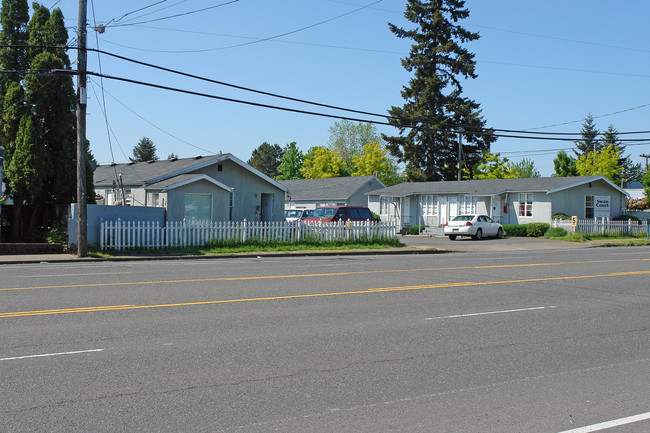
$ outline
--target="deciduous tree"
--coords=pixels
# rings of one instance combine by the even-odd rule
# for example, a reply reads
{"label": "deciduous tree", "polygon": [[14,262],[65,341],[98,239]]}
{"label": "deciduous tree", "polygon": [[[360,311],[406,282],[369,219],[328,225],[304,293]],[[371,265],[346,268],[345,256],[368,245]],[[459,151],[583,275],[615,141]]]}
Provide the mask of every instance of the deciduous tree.
{"label": "deciduous tree", "polygon": [[346,176],[350,174],[347,171],[344,163],[338,152],[322,146],[318,146],[310,149],[305,157],[301,173],[305,179],[313,179]]}
{"label": "deciduous tree", "polygon": [[283,148],[283,154],[278,169],[278,176],[274,179],[281,180],[301,179],[303,176],[300,171],[303,165],[304,155],[295,142],[291,142]]}
{"label": "deciduous tree", "polygon": [[520,161],[516,163],[512,164],[511,169],[517,178],[536,178],[541,177],[539,170],[534,166],[534,161],[530,159],[525,158]]}
{"label": "deciduous tree", "polygon": [[501,157],[499,153],[492,153],[488,151],[484,152],[482,160],[474,167],[474,179],[500,179],[515,178],[519,177],[514,171],[512,165],[507,158]]}
{"label": "deciduous tree", "polygon": [[566,177],[579,176],[578,171],[576,167],[576,159],[569,155],[563,150],[561,150],[553,161],[555,172],[551,175],[554,177]]}
{"label": "deciduous tree", "polygon": [[381,147],[381,145],[375,142],[371,142],[363,146],[359,155],[353,156],[353,160],[354,170],[351,176],[361,176],[376,175],[385,185],[390,186],[400,182],[401,180],[396,166],[388,155],[386,150]]}
{"label": "deciduous tree", "polygon": [[620,154],[614,145],[608,145],[600,151],[593,152],[589,152],[584,155],[580,156],[576,163],[576,165],[579,175],[583,176],[596,175],[601,175],[614,182],[622,169],[618,165]]}

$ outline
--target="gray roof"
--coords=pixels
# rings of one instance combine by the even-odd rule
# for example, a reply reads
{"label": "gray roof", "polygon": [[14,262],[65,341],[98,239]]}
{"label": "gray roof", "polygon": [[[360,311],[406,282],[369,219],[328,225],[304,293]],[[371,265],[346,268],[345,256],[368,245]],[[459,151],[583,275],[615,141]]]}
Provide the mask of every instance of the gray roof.
{"label": "gray roof", "polygon": [[212,163],[216,160],[224,160],[225,154],[201,157],[176,159],[172,160],[159,160],[151,162],[141,162],[122,164],[101,165],[97,166],[94,172],[94,185],[106,185],[110,186],[121,173],[123,185],[146,185],[162,179],[181,174],[187,173],[202,166],[206,163]]}
{"label": "gray roof", "polygon": [[509,192],[542,192],[549,193],[581,185],[589,182],[604,181],[623,194],[626,193],[602,176],[578,176],[576,177],[550,177],[506,179],[490,179],[459,181],[451,181],[404,183],[366,193],[368,195],[373,195],[403,197],[412,195],[437,194],[464,194],[481,196],[489,196]]}
{"label": "gray roof", "polygon": [[149,190],[162,190],[171,185],[191,180],[202,177],[198,174],[184,174],[165,179],[159,182],[153,183],[147,186]]}
{"label": "gray roof", "polygon": [[187,174],[191,174],[202,168],[222,161],[229,160],[249,171],[284,191],[284,186],[256,169],[240,160],[229,153],[224,154],[177,159],[142,162],[124,164],[98,165],[94,171],[94,187],[111,187],[121,174],[122,182],[125,186],[134,187],[148,186],[156,184],[156,188],[175,183],[179,180],[163,185],[159,183],[168,179]]}
{"label": "gray roof", "polygon": [[376,176],[350,176],[346,177],[342,177],[311,179],[285,180],[278,181],[288,189],[293,201],[310,200],[346,200],[365,186],[375,181],[380,185],[383,185]]}

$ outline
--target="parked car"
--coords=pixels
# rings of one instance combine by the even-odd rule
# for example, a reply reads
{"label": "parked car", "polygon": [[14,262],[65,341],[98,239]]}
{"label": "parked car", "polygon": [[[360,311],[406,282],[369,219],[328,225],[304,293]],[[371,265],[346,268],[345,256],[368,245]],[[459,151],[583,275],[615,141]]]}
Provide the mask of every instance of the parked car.
{"label": "parked car", "polygon": [[350,221],[361,221],[374,220],[372,213],[367,207],[359,206],[324,206],[314,210],[304,221],[312,223],[320,221],[325,222]]}
{"label": "parked car", "polygon": [[486,215],[462,215],[454,218],[446,223],[444,227],[444,235],[449,236],[449,240],[455,240],[457,236],[468,236],[473,238],[479,240],[486,236],[492,236],[498,238],[503,238],[503,228],[501,224],[496,222]]}
{"label": "parked car", "polygon": [[300,221],[305,219],[312,211],[313,210],[301,209],[288,209],[286,210],[285,211],[285,221],[290,222]]}

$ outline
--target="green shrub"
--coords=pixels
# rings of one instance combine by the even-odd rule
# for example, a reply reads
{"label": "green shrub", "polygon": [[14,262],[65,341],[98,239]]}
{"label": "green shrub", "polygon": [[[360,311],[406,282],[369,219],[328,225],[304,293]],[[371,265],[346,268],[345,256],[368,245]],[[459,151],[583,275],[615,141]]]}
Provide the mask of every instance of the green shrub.
{"label": "green shrub", "polygon": [[550,224],[546,223],[530,223],[526,225],[526,236],[531,237],[539,237],[543,236],[550,227]]}
{"label": "green shrub", "polygon": [[625,214],[611,219],[614,221],[626,221],[630,220],[638,222],[640,222],[639,218],[636,217],[631,215],[625,215]]}
{"label": "green shrub", "polygon": [[546,238],[558,238],[562,237],[567,236],[567,232],[564,228],[558,227],[554,228],[551,228],[547,230],[544,236]]}
{"label": "green shrub", "polygon": [[411,235],[418,235],[427,228],[426,227],[425,225],[415,225],[409,227],[408,232]]}
{"label": "green shrub", "polygon": [[552,219],[565,220],[571,220],[571,216],[561,213],[557,213],[552,216]]}
{"label": "green shrub", "polygon": [[507,236],[523,237],[527,236],[527,234],[526,225],[505,224],[503,227],[504,231]]}
{"label": "green shrub", "polygon": [[55,244],[64,244],[66,243],[66,239],[64,234],[57,228],[51,228],[48,232],[45,239],[48,243]]}

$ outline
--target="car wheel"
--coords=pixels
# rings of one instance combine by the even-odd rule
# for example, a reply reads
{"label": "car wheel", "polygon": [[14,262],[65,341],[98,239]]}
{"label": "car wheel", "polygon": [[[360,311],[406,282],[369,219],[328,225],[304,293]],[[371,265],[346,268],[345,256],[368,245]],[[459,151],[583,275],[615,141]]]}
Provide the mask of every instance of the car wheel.
{"label": "car wheel", "polygon": [[482,229],[478,228],[476,233],[474,237],[474,239],[479,240],[483,239],[482,238]]}
{"label": "car wheel", "polygon": [[496,238],[499,239],[501,239],[503,236],[503,232],[501,227],[500,227],[497,232]]}
{"label": "car wheel", "polygon": [[455,240],[457,236],[455,235],[449,235],[449,239],[453,241],[454,240]]}

